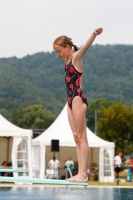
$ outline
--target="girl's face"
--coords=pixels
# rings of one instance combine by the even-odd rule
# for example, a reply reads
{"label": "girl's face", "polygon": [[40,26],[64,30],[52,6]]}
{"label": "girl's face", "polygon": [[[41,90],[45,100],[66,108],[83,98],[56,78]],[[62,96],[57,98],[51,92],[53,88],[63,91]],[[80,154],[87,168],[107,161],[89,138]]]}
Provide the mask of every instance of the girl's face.
{"label": "girl's face", "polygon": [[54,44],[53,47],[53,48],[55,51],[58,57],[59,56],[61,59],[66,60],[67,60],[69,56],[70,52],[71,49],[69,45],[68,45],[65,47],[58,45]]}

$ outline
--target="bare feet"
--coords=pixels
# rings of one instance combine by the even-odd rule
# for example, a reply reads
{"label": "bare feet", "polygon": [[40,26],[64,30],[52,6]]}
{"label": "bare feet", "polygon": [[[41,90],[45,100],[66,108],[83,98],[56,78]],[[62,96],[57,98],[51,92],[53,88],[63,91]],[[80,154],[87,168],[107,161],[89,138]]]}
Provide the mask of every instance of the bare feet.
{"label": "bare feet", "polygon": [[67,181],[74,182],[88,182],[88,177],[86,176],[82,176],[84,175],[77,174],[77,175],[72,177],[68,179],[64,179]]}
{"label": "bare feet", "polygon": [[70,178],[64,179],[67,181],[74,181],[75,179],[78,175],[78,174]]}

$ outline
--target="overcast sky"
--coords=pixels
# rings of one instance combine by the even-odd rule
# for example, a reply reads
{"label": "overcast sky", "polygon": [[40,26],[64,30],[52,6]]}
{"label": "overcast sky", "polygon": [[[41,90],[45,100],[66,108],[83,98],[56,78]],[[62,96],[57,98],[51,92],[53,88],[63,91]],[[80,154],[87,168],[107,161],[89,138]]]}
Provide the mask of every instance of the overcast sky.
{"label": "overcast sky", "polygon": [[66,35],[72,38],[74,43],[78,46],[81,46],[88,38],[91,34],[94,29],[101,27],[104,29],[102,35],[98,36],[94,42],[94,44],[133,44],[133,0],[0,0],[0,58],[4,57],[8,57],[15,56],[20,58],[25,56],[28,54],[33,54],[38,52],[42,52],[52,51],[52,45],[55,38],[61,35]]}

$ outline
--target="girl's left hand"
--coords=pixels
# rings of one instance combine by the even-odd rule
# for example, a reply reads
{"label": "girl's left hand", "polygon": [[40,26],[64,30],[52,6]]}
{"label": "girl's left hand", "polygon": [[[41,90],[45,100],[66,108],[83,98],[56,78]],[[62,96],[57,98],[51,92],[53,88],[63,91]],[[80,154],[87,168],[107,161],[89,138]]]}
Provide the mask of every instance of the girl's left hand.
{"label": "girl's left hand", "polygon": [[96,35],[100,35],[103,31],[103,28],[97,28],[99,29],[95,29],[94,32]]}

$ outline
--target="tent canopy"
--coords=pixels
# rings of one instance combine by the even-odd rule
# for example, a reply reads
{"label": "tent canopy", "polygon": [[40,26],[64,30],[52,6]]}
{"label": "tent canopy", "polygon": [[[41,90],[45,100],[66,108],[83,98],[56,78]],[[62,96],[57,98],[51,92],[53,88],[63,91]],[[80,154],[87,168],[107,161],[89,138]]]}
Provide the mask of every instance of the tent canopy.
{"label": "tent canopy", "polygon": [[7,120],[0,114],[0,136],[3,137],[5,136],[6,137],[12,136],[13,137],[17,136],[26,137],[24,136],[28,137],[32,137],[32,130],[23,129],[19,127],[18,127],[11,123]]}
{"label": "tent canopy", "polygon": [[[67,114],[67,104],[66,104],[59,116],[57,118],[49,128],[39,136],[36,138],[32,140],[32,145],[50,145],[52,139],[56,139],[59,140],[59,145],[62,146],[75,146],[75,144],[70,126],[69,125]],[[109,142],[104,140],[100,138],[96,135],[88,128],[87,129],[87,136],[89,144],[89,147],[114,147],[114,143],[113,142]]]}
{"label": "tent canopy", "polygon": [[[18,127],[14,125],[7,120],[0,114],[0,137],[13,137],[12,154],[12,162],[13,168],[18,168],[18,165],[20,161],[20,159],[23,164],[23,168],[25,168],[25,163],[27,164],[27,168],[29,171],[29,176],[32,176],[31,156],[31,141],[33,133],[32,130],[24,129]],[[26,146],[24,150],[22,149],[18,149],[20,142],[21,144],[24,139],[26,142],[27,148]],[[23,158],[26,153],[27,157],[26,159]],[[21,158],[18,157],[21,151]],[[14,176],[16,176],[19,174],[15,173],[14,172]]]}

